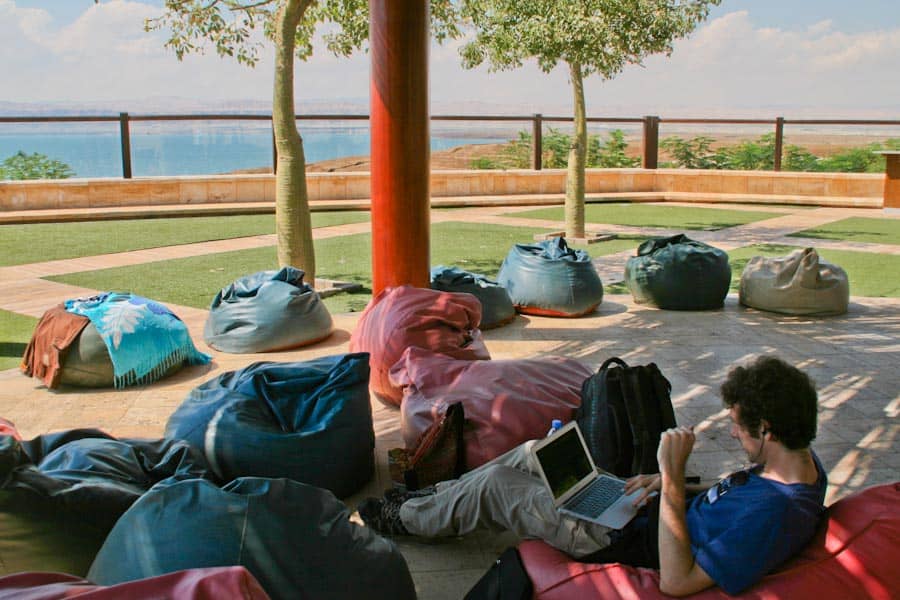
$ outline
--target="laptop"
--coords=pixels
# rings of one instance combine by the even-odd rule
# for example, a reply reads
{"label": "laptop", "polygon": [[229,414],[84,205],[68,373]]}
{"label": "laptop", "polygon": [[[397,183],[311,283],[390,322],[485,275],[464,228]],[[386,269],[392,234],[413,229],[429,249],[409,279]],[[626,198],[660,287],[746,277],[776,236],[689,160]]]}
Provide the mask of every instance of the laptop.
{"label": "laptop", "polygon": [[614,529],[621,529],[634,517],[638,510],[632,503],[641,492],[640,488],[628,495],[624,493],[625,481],[610,475],[598,473],[577,423],[572,421],[561,428],[552,435],[536,443],[532,448],[541,477],[554,500],[554,504],[559,512]]}

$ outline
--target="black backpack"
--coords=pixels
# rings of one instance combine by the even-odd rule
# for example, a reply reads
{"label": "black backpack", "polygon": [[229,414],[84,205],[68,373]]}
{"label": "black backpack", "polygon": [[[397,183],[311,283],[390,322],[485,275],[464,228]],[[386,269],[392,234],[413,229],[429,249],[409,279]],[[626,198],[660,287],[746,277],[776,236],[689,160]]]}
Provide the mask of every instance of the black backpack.
{"label": "black backpack", "polygon": [[576,419],[597,466],[620,477],[627,477],[641,473],[655,473],[659,470],[656,456],[661,432],[677,426],[670,396],[671,386],[654,362],[644,366],[629,367],[623,360],[614,357],[605,361],[597,373],[585,380],[581,390],[582,403],[576,414]]}

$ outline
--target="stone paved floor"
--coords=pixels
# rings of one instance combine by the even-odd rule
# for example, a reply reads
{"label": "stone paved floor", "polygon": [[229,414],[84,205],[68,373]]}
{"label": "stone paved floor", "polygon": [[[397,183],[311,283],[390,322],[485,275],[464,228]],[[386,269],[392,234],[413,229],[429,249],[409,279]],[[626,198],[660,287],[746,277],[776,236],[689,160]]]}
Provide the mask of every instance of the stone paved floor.
{"label": "stone paved floor", "polygon": [[[707,479],[714,478],[744,464],[745,458],[728,434],[728,421],[716,391],[730,366],[760,354],[776,354],[807,370],[819,384],[821,408],[819,434],[814,446],[830,474],[829,502],[869,485],[900,479],[900,369],[900,300],[853,297],[847,316],[815,319],[783,316],[742,308],[731,294],[722,310],[703,312],[660,311],[635,305],[629,296],[608,295],[596,314],[578,319],[519,317],[510,325],[483,334],[494,359],[562,355],[579,358],[594,368],[609,356],[620,356],[630,363],[656,362],[673,384],[673,400],[680,423],[694,424],[699,438],[688,468]],[[219,373],[242,367],[255,360],[299,360],[346,351],[357,315],[336,315],[336,334],[312,348],[264,355],[234,355],[215,352],[201,342],[205,311],[183,307],[172,307],[188,324],[197,346],[215,356],[210,366],[188,368],[154,385],[120,391],[63,389],[52,393],[15,370],[0,371],[0,415],[15,422],[26,439],[48,431],[81,427],[100,427],[117,436],[159,437],[169,415],[192,387]],[[270,244],[270,235],[251,238],[13,267],[0,268],[0,282],[6,291],[0,303],[1,308],[37,317],[55,302],[91,291],[46,281],[41,276]],[[481,534],[429,544],[407,539],[395,540],[408,561],[421,599],[460,599],[503,548],[516,541],[509,535]],[[722,231],[690,233],[726,249],[757,242],[781,242],[786,233],[850,216],[874,216],[873,210],[826,209],[790,210],[788,215]],[[353,508],[365,495],[377,495],[388,485],[386,449],[401,445],[398,411],[373,403],[376,437],[377,477],[361,492],[345,501]],[[437,218],[525,225],[524,219],[499,215],[513,210],[493,207],[436,213]],[[791,244],[898,253],[897,246],[790,239]],[[621,279],[622,266],[629,252],[596,260],[605,284]],[[366,223],[315,230],[317,237],[365,231]],[[604,226],[603,231],[657,233],[666,231]]]}

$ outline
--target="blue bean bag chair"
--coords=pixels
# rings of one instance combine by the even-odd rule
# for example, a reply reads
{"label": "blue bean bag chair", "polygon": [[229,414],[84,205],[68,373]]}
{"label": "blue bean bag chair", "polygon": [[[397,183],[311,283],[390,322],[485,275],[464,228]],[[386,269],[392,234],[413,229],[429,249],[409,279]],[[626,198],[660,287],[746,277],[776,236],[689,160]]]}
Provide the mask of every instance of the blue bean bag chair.
{"label": "blue bean bag chair", "polygon": [[330,314],[317,293],[303,281],[304,271],[291,267],[285,267],[278,271],[262,271],[240,278],[218,292],[212,302],[204,332],[204,339],[208,345],[220,351],[231,353],[254,353],[280,350],[312,344],[330,336],[333,330],[333,322]]}
{"label": "blue bean bag chair", "polygon": [[171,485],[160,484],[148,492],[119,519],[90,568],[88,579],[101,585],[113,585],[186,569],[227,566],[244,566],[274,600],[321,599],[412,600],[417,596],[406,562],[394,544],[367,528],[351,522],[345,505],[325,490],[286,479],[238,478],[222,488],[203,480],[184,481]]}
{"label": "blue bean bag chair", "polygon": [[286,477],[330,490],[341,498],[351,495],[368,482],[374,473],[374,431],[368,391],[369,369],[367,352],[319,358],[311,361],[290,363],[258,362],[237,371],[227,372],[195,388],[170,418],[166,426],[165,437],[185,440],[204,455],[215,473],[225,481],[241,476]]}
{"label": "blue bean bag chair", "polygon": [[635,256],[628,259],[625,269],[625,282],[636,302],[663,309],[682,310],[708,310],[722,307],[731,283],[731,269],[727,253],[722,250],[680,234],[671,237],[650,239],[640,245]]}
{"label": "blue bean bag chair", "polygon": [[603,295],[602,283],[586,251],[569,249],[564,238],[559,237],[533,244],[517,244],[510,250],[501,267],[497,282],[506,289],[518,312],[533,315],[559,317],[577,317],[593,312],[602,301]]}
{"label": "blue bean bag chair", "polygon": [[445,292],[462,293],[468,293],[474,295],[482,303],[482,317],[479,327],[483,330],[499,327],[508,323],[515,318],[516,312],[508,293],[502,286],[482,275],[473,273],[454,267],[440,265],[432,268],[430,276],[430,284],[432,289]]}

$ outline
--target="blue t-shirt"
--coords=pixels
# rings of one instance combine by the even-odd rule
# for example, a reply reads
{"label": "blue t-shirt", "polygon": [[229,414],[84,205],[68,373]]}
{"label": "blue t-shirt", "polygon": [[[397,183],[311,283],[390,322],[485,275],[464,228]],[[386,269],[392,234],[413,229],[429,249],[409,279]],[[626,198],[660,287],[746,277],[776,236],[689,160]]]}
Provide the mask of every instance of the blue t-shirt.
{"label": "blue t-shirt", "polygon": [[812,456],[819,475],[815,484],[785,484],[761,477],[758,473],[760,466],[734,473],[691,501],[686,517],[694,559],[714,581],[729,594],[736,595],[759,580],[801,550],[814,535],[824,512],[824,498],[828,477],[814,452]]}

